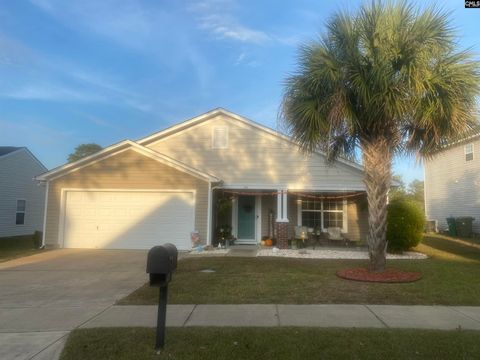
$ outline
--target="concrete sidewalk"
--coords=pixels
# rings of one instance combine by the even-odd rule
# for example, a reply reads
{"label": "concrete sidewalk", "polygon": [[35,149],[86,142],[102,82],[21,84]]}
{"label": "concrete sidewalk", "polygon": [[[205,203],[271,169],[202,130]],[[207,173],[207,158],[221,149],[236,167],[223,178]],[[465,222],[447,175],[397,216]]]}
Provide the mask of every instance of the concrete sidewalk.
{"label": "concrete sidewalk", "polygon": [[[360,328],[404,328],[449,330],[460,329],[480,330],[480,307],[452,306],[411,306],[389,305],[340,305],[332,304],[310,305],[282,305],[271,304],[247,305],[169,305],[167,315],[167,326],[178,327],[212,326],[217,327],[267,327],[288,326]],[[104,327],[141,326],[151,327],[155,326],[157,306],[113,306],[80,326],[81,328]]]}

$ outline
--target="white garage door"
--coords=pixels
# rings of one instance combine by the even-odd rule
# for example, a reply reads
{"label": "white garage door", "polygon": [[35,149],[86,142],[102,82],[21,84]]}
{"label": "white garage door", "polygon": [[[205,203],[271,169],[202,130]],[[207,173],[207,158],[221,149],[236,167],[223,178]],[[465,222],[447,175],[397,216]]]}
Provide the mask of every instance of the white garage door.
{"label": "white garage door", "polygon": [[180,249],[187,249],[191,247],[190,234],[194,229],[194,194],[190,191],[181,192],[119,191],[67,191],[65,195],[64,230],[64,247],[71,248],[99,248],[122,249],[147,249],[168,242],[175,244]]}

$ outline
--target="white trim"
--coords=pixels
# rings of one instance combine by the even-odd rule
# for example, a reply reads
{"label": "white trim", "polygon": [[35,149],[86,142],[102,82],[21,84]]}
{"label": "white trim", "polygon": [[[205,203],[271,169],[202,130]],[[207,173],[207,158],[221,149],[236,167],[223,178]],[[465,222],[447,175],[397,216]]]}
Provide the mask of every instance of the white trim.
{"label": "white trim", "polygon": [[[178,192],[182,193],[191,192],[193,196],[194,203],[192,208],[193,212],[193,227],[195,228],[196,218],[195,219],[196,201],[196,189],[135,189],[113,188],[61,188],[60,206],[59,223],[57,243],[58,243],[59,247],[64,248],[65,222],[66,200],[66,193],[70,191],[75,192],[75,191],[82,192],[154,192],[169,192],[173,193]],[[193,231],[196,229],[191,229]]]}
{"label": "white trim", "polygon": [[348,233],[348,203],[347,199],[343,199],[343,231],[344,233]]}
{"label": "white trim", "polygon": [[342,213],[342,226],[341,231],[344,233],[348,233],[348,203],[347,199],[342,199],[342,210],[324,210],[324,200],[315,200],[320,202],[320,210],[303,210],[303,205],[301,200],[297,200],[297,218],[298,226],[303,226],[302,215],[303,212],[313,212],[320,213],[320,226],[323,231],[327,230],[324,225],[324,213],[330,212],[333,213]]}
{"label": "white trim", "polygon": [[232,222],[231,220],[232,226],[232,234],[236,239],[238,236],[238,198],[239,197],[236,196],[232,197]]}
{"label": "white trim", "polygon": [[[473,161],[475,157],[474,154],[474,143],[472,142],[473,143],[468,143],[464,145],[464,161],[466,162]],[[471,160],[467,160],[467,158],[466,158],[468,154],[472,154],[472,158]],[[471,146],[471,152],[467,152],[467,146]]]}
{"label": "white trim", "polygon": [[283,190],[282,195],[283,199],[282,200],[282,207],[283,205],[282,212],[282,220],[285,222],[289,222],[288,213],[288,194],[287,190]]}
{"label": "white trim", "polygon": [[[27,199],[23,198],[16,198],[16,203],[15,201],[16,206],[15,217],[15,226],[24,226],[26,225]],[[17,220],[16,218],[18,213],[22,213],[24,214],[23,219],[23,223],[21,224],[17,224],[16,221]],[[23,211],[19,211],[18,208],[18,201],[24,201],[24,209]]]}
{"label": "white trim", "polygon": [[65,175],[91,165],[108,158],[122,153],[128,150],[133,150],[141,154],[166,165],[206,181],[220,182],[220,179],[189,166],[174,159],[138,144],[129,140],[122,141],[124,142],[116,144],[97,153],[79,160],[73,163],[64,165],[36,177],[36,180],[42,181],[45,180],[54,180]]}
{"label": "white trim", "polygon": [[[222,108],[217,108],[198,116],[182,122],[178,124],[138,140],[136,141],[141,145],[148,143],[152,144],[165,138],[177,132],[191,127],[208,120],[218,115],[224,115],[274,136],[279,138],[292,144],[298,147],[300,145],[290,137],[286,135],[260,124],[245,117],[236,114]],[[345,159],[338,158],[337,161],[354,168],[363,171],[363,166]],[[325,156],[325,153],[318,151],[313,152]]]}
{"label": "white trim", "polygon": [[276,218],[276,222],[282,222],[283,219],[282,214],[282,210],[283,208],[282,203],[283,199],[282,197],[281,190],[277,190],[277,209]]}
{"label": "white trim", "polygon": [[256,195],[255,198],[255,223],[256,243],[260,243],[262,235],[262,196],[260,195]]}
{"label": "white trim", "polygon": [[42,249],[45,245],[46,236],[47,216],[48,203],[49,189],[49,181],[46,181],[45,201],[44,206],[44,217],[43,221],[42,238]]}
{"label": "white trim", "polygon": [[293,187],[286,184],[254,184],[246,183],[234,184],[236,183],[228,184],[223,183],[219,188],[231,190],[277,190],[282,188],[287,189],[291,192],[308,192],[312,191],[336,193],[341,192],[362,191],[366,191],[365,185],[361,185],[355,186],[350,185],[347,187],[343,187],[338,184],[325,184],[320,187],[318,186],[311,186],[307,185],[300,187],[297,186]]}
{"label": "white trim", "polygon": [[299,197],[296,201],[297,201],[297,226],[302,226],[302,201]]}
{"label": "white trim", "polygon": [[212,219],[212,188],[212,184],[210,181],[208,184],[208,191],[207,202],[208,200],[207,209],[207,234],[206,245],[211,245],[212,243],[211,223]]}

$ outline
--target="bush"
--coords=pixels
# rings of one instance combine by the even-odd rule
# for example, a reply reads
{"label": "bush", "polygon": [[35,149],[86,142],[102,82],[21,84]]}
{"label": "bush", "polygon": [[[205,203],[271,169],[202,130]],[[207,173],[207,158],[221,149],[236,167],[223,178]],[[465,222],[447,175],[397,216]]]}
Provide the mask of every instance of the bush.
{"label": "bush", "polygon": [[388,212],[387,219],[388,223],[387,228],[387,232],[388,250],[395,252],[399,252],[407,250],[418,245],[423,237],[423,232],[425,221],[425,217],[419,206],[413,202],[403,199],[396,199],[391,201],[388,207]]}
{"label": "bush", "polygon": [[43,234],[42,232],[37,230],[37,231],[34,232],[33,237],[33,247],[36,249],[40,248],[42,244],[42,240]]}

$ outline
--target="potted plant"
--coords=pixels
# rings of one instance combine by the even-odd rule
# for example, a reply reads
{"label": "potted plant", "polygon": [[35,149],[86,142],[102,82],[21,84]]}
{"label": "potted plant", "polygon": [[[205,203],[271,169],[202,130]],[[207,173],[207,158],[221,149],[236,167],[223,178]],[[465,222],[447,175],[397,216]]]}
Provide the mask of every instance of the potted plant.
{"label": "potted plant", "polygon": [[234,244],[235,239],[232,235],[232,229],[230,225],[222,225],[217,228],[217,242],[221,244],[223,246],[228,247]]}

